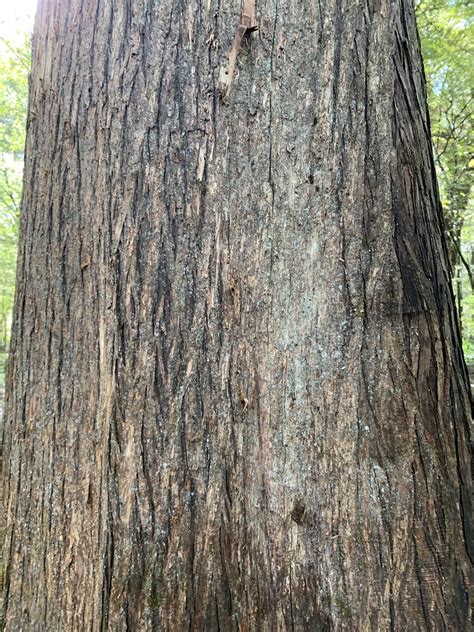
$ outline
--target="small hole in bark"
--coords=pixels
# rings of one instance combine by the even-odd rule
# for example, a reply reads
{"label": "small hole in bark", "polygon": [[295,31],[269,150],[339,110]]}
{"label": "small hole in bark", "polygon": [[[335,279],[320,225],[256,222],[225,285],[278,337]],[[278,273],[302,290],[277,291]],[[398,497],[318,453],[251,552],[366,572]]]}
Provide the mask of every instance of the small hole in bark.
{"label": "small hole in bark", "polygon": [[296,500],[293,509],[291,513],[291,518],[296,524],[300,525],[303,523],[306,509],[304,503],[300,500]]}

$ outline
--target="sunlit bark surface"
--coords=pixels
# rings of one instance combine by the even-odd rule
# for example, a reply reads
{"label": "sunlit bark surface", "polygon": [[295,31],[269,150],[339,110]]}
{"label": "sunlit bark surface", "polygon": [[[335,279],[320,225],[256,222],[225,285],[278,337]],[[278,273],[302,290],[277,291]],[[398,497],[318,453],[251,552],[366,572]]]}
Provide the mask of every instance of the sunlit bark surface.
{"label": "sunlit bark surface", "polygon": [[258,0],[258,31],[244,34],[229,90],[219,84],[241,21],[239,0],[40,0],[35,30],[17,293],[4,432],[4,501],[7,520],[5,630],[211,632],[468,630],[469,532],[469,397],[451,290],[430,143],[423,72],[410,0]]}

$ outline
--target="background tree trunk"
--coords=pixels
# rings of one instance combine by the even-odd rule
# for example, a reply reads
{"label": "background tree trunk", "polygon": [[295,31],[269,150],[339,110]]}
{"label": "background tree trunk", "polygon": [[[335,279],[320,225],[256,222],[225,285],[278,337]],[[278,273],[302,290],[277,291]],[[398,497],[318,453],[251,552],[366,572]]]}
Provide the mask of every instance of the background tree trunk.
{"label": "background tree trunk", "polygon": [[155,630],[164,631],[467,630],[469,557],[469,386],[458,335],[430,143],[423,74],[411,1],[259,0],[259,31],[244,38],[230,92],[224,99],[217,85],[241,19],[238,0],[145,1],[40,0],[35,30],[17,293],[4,434],[4,494],[7,518],[5,622],[7,630]]}

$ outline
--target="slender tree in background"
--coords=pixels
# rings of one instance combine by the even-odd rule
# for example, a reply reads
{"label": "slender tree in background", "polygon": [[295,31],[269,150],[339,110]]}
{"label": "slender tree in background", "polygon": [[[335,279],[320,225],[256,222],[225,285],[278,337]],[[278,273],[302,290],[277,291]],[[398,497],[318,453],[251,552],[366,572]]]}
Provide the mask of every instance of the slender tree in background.
{"label": "slender tree in background", "polygon": [[467,630],[469,626],[470,499],[468,384],[450,286],[449,267],[431,149],[424,82],[412,3],[408,0],[365,4],[350,0],[259,0],[256,24],[252,1],[217,0],[103,2],[99,0],[42,0],[35,27],[17,287],[4,433],[4,496],[7,515],[5,621],[6,630],[310,631],[327,630]]}

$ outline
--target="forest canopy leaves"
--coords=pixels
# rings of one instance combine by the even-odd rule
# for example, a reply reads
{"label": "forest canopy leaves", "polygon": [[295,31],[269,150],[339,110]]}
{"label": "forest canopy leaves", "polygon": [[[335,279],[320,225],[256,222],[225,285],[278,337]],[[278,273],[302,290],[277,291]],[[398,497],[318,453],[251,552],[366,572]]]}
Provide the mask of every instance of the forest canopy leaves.
{"label": "forest canopy leaves", "polygon": [[9,341],[15,282],[15,274],[19,216],[22,182],[23,154],[25,139],[25,126],[28,96],[28,77],[30,61],[30,34],[23,34],[18,41],[0,41],[0,216],[0,386],[3,381],[4,363]]}
{"label": "forest canopy leaves", "polygon": [[427,82],[433,144],[441,199],[445,216],[448,244],[458,308],[462,320],[464,349],[469,362],[474,362],[474,339],[473,282],[472,261],[474,257],[474,206],[472,194],[472,187],[474,168],[473,147],[474,63],[474,4],[469,0],[422,0],[416,8]]}

